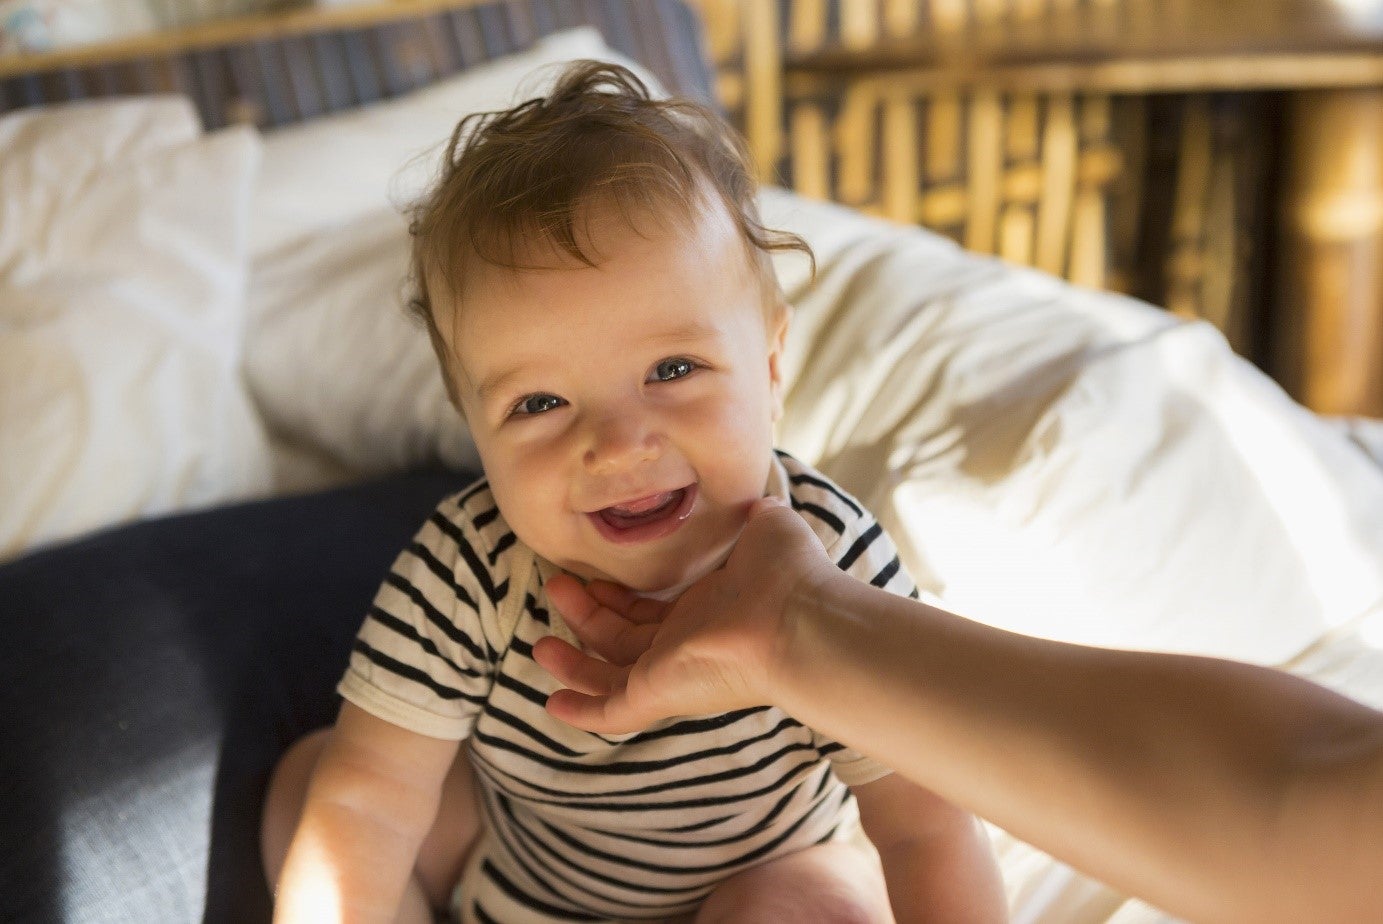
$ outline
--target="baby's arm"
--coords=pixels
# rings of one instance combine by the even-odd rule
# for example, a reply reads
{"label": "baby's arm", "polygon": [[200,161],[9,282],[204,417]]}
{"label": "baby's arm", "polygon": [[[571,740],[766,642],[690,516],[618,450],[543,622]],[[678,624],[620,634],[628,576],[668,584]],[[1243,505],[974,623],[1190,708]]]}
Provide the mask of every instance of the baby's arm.
{"label": "baby's arm", "polygon": [[1002,879],[983,828],[973,816],[896,773],[852,788],[860,808],[863,829],[879,851],[893,911],[898,924],[917,922],[1005,922],[1008,918]]}
{"label": "baby's arm", "polygon": [[404,730],[346,702],[314,771],[303,810],[282,872],[275,905],[275,922],[392,922],[396,919],[421,844],[434,822],[444,780],[459,748],[456,741],[433,738]]}

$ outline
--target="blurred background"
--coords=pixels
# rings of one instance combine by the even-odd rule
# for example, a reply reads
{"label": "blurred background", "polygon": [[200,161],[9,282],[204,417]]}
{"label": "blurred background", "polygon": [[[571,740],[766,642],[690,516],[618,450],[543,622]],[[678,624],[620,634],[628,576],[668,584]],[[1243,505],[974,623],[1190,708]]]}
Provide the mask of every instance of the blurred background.
{"label": "blurred background", "polygon": [[[948,235],[966,247],[1066,277],[1079,284],[1123,292],[1218,326],[1238,352],[1268,372],[1296,398],[1319,412],[1383,416],[1383,0],[690,0],[702,16],[721,103],[748,140],[764,180]],[[304,4],[258,0],[0,0],[0,55],[15,56],[172,29],[210,28],[238,17],[287,15]],[[594,8],[640,0],[551,0]],[[318,6],[348,6],[348,0],[319,0]]]}

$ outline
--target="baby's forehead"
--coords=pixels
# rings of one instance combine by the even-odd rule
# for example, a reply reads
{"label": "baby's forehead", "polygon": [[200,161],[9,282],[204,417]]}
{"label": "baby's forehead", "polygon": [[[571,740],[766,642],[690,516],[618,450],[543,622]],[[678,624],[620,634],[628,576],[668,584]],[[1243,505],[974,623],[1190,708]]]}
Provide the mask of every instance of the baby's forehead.
{"label": "baby's forehead", "polygon": [[729,324],[740,330],[741,318],[770,322],[769,299],[737,226],[729,218],[711,213],[692,221],[629,221],[614,213],[595,217],[602,224],[591,224],[585,263],[554,245],[529,250],[507,265],[477,264],[460,299],[438,306],[436,317],[455,361],[466,371],[481,372],[499,361],[501,356],[552,356],[569,328],[589,330],[585,319],[597,316],[611,334],[629,346],[657,342],[675,349],[680,339],[688,349],[710,329]]}
{"label": "baby's forehead", "polygon": [[554,280],[592,273],[629,274],[642,272],[651,261],[671,252],[698,260],[705,272],[691,278],[693,283],[708,288],[724,281],[727,275],[737,279],[760,275],[759,253],[721,203],[694,208],[670,206],[664,209],[623,207],[618,203],[599,203],[585,208],[574,216],[569,228],[511,229],[502,240],[490,237],[481,248],[463,248],[455,257],[462,265],[453,267],[462,286],[448,301],[449,313],[464,311],[468,301],[512,297],[535,284],[550,287]]}

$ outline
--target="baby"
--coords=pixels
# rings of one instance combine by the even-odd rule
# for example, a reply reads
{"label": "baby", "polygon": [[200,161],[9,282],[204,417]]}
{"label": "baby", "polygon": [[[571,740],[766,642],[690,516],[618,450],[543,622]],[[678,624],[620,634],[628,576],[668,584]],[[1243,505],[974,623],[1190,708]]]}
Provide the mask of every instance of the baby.
{"label": "baby", "polygon": [[772,446],[789,316],[768,253],[807,244],[760,225],[743,146],[715,115],[690,102],[652,100],[634,74],[615,66],[578,61],[546,97],[460,123],[448,147],[440,180],[413,215],[416,309],[431,336],[452,401],[469,424],[487,477],[442,502],[388,574],[362,627],[339,689],[345,700],[335,726],[295,744],[276,770],[265,812],[263,847],[280,920],[429,920],[444,911],[465,922],[653,920],[779,922],[996,921],[1005,918],[1002,884],[977,821],[928,792],[770,707],[670,720],[633,735],[600,736],[558,722],[543,707],[558,685],[532,658],[533,643],[552,633],[576,643],[543,591],[557,573],[614,582],[648,595],[671,596],[724,561],[754,500],[769,492],[790,501],[817,533],[840,569],[899,594],[917,592],[877,522],[840,488]]}

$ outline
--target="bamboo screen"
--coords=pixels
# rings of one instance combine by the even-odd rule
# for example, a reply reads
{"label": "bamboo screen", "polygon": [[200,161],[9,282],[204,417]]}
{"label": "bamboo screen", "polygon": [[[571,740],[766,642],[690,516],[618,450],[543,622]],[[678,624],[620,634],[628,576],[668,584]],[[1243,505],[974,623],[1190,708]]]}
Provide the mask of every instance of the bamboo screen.
{"label": "bamboo screen", "polygon": [[1264,183],[1274,168],[1274,122],[1281,99],[1262,93],[1144,95],[919,88],[887,72],[793,73],[792,58],[823,48],[866,49],[877,42],[925,33],[961,30],[981,19],[1038,18],[1057,6],[1116,5],[1120,0],[749,0],[699,0],[722,102],[748,139],[764,180],[895,220],[938,230],[970,249],[1063,276],[1079,284],[1130,293],[1184,315],[1206,317],[1222,329],[1242,355],[1264,359],[1262,288],[1267,274],[1272,215]]}

